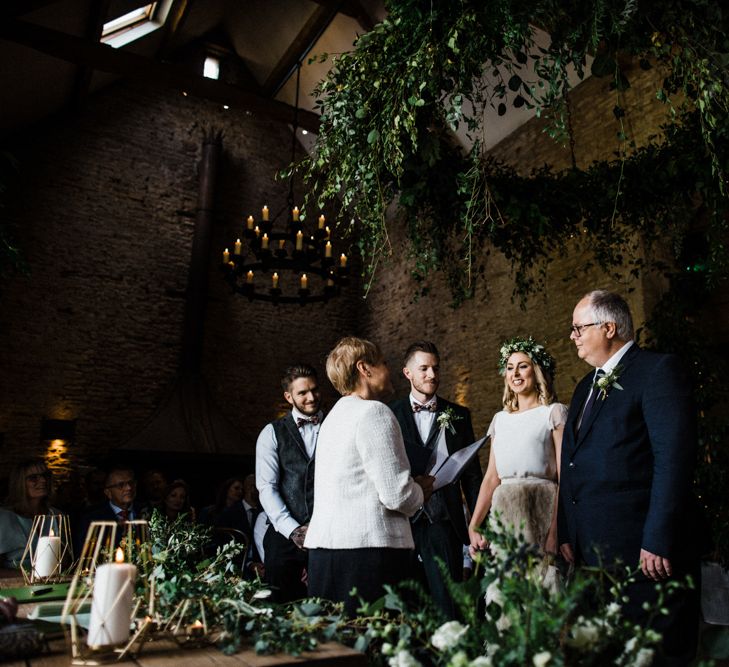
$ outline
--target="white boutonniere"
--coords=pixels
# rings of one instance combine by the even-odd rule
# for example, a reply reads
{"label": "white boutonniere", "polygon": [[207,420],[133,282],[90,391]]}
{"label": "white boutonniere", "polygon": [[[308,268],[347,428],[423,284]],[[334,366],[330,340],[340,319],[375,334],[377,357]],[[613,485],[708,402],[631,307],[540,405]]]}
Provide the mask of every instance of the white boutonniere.
{"label": "white boutonniere", "polygon": [[441,429],[447,428],[454,436],[456,432],[452,422],[462,419],[462,416],[456,415],[451,407],[446,407],[437,417],[437,422]]}
{"label": "white boutonniere", "polygon": [[597,378],[593,385],[593,388],[599,390],[598,398],[605,400],[609,392],[613,388],[619,390],[623,390],[623,387],[617,382],[623,370],[623,365],[618,365],[609,372]]}

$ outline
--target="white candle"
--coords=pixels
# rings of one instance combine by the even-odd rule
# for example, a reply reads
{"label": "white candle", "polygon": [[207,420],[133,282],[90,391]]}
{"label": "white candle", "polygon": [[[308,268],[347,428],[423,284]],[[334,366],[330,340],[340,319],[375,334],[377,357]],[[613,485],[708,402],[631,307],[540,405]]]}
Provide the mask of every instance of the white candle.
{"label": "white candle", "polygon": [[234,254],[236,255],[240,255],[242,246],[240,239],[237,239],[234,245]]}
{"label": "white candle", "polygon": [[248,270],[246,280],[247,284],[253,284],[254,278],[254,274],[252,270]]}
{"label": "white candle", "polygon": [[137,569],[134,565],[123,562],[123,551],[119,548],[116,553],[115,563],[107,563],[99,566],[96,570],[87,644],[91,647],[125,644],[129,640],[134,587]]}
{"label": "white candle", "polygon": [[331,234],[329,226],[326,226],[325,229],[326,235],[326,239],[330,239],[330,234]]}
{"label": "white candle", "polygon": [[223,253],[223,262],[224,264],[228,264],[230,255],[229,250],[226,248]]}
{"label": "white candle", "polygon": [[347,265],[347,258],[345,254],[343,252],[340,257],[340,266],[341,268],[345,268]]}
{"label": "white candle", "polygon": [[259,226],[256,225],[254,231],[255,234],[257,238],[260,236],[260,230]]}
{"label": "white candle", "polygon": [[267,234],[268,233],[264,233],[262,238],[262,242],[261,246],[264,250],[269,248],[269,238]]}
{"label": "white candle", "polygon": [[332,254],[332,246],[330,241],[327,241],[326,245],[325,246],[325,258],[331,258]]}
{"label": "white candle", "polygon": [[323,229],[325,224],[325,216],[321,214],[318,220],[318,227],[319,229]]}
{"label": "white candle", "polygon": [[279,278],[278,273],[275,272],[272,277],[272,287],[277,290],[278,286]]}
{"label": "white candle", "polygon": [[303,249],[303,234],[301,230],[299,230],[296,235],[296,239],[295,248],[299,251]]}
{"label": "white candle", "polygon": [[252,215],[249,215],[247,219],[247,229],[249,230],[253,230],[254,224],[254,219]]}
{"label": "white candle", "polygon": [[298,208],[299,207],[294,207],[293,212],[292,210],[293,220],[294,222],[299,221],[300,212]]}
{"label": "white candle", "polygon": [[36,548],[35,555],[34,573],[36,577],[47,577],[53,574],[57,567],[60,560],[61,548],[61,541],[59,536],[55,536],[51,528],[49,535],[39,537]]}
{"label": "white candle", "polygon": [[304,290],[308,288],[308,279],[306,273],[301,276],[300,282],[300,286],[302,290]]}
{"label": "white candle", "polygon": [[266,204],[262,209],[262,220],[264,221],[268,221],[269,219],[269,210]]}

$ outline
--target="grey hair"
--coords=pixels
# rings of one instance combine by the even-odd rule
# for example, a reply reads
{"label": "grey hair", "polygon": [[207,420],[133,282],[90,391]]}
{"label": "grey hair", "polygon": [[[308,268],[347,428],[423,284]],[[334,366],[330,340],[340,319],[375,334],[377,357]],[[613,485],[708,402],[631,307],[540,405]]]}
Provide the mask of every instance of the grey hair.
{"label": "grey hair", "polygon": [[588,300],[594,316],[597,321],[604,322],[614,322],[616,326],[616,334],[619,339],[623,341],[629,341],[634,339],[634,327],[632,318],[628,304],[623,297],[616,293],[605,290],[595,290],[586,294],[584,298]]}

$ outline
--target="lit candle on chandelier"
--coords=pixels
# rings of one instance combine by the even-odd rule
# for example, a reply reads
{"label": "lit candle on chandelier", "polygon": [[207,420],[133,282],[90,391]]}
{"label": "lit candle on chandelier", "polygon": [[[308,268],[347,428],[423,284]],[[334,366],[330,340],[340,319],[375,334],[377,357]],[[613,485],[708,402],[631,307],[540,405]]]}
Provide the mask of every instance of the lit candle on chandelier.
{"label": "lit candle on chandelier", "polygon": [[295,246],[296,250],[301,251],[303,248],[303,234],[301,230],[299,230],[296,235],[296,244]]}
{"label": "lit candle on chandelier", "polygon": [[325,229],[326,235],[326,239],[329,240],[330,238],[330,230],[329,226],[326,226]]}
{"label": "lit candle on chandelier", "polygon": [[254,219],[252,215],[249,215],[247,219],[247,229],[249,230],[253,230],[254,224]]}
{"label": "lit candle on chandelier", "polygon": [[279,277],[277,272],[274,272],[273,276],[272,277],[272,286],[273,290],[278,288]]}
{"label": "lit candle on chandelier", "polygon": [[268,233],[264,233],[262,239],[261,247],[265,250],[269,248],[269,238],[267,234]]}
{"label": "lit candle on chandelier", "polygon": [[279,250],[283,250],[285,246],[285,239],[279,239]]}
{"label": "lit candle on chandelier", "polygon": [[256,225],[254,231],[255,234],[257,238],[260,236],[260,230],[259,226]]}
{"label": "lit candle on chandelier", "polygon": [[237,239],[234,245],[234,254],[236,255],[240,255],[241,253],[241,247],[242,247],[240,239]]}
{"label": "lit candle on chandelier", "polygon": [[346,268],[347,264],[347,257],[343,252],[340,257],[340,267],[342,268]]}
{"label": "lit candle on chandelier", "polygon": [[299,218],[300,212],[298,208],[299,207],[294,207],[293,212],[292,210],[293,220],[295,222],[299,221]]}
{"label": "lit candle on chandelier", "polygon": [[308,279],[306,274],[302,274],[300,281],[300,286],[302,290],[306,290],[308,287]]}
{"label": "lit candle on chandelier", "polygon": [[330,241],[327,241],[326,245],[325,246],[325,258],[331,258],[332,254],[332,246]]}
{"label": "lit candle on chandelier", "polygon": [[325,217],[323,214],[319,216],[318,223],[318,229],[324,229],[325,223]]}
{"label": "lit candle on chandelier", "polygon": [[246,275],[246,283],[249,284],[253,284],[254,276],[254,272],[251,270],[249,270]]}
{"label": "lit candle on chandelier", "polygon": [[223,262],[224,264],[228,264],[230,256],[229,250],[226,248],[223,252]]}
{"label": "lit candle on chandelier", "polygon": [[266,204],[262,209],[262,219],[264,222],[269,220],[269,210]]}

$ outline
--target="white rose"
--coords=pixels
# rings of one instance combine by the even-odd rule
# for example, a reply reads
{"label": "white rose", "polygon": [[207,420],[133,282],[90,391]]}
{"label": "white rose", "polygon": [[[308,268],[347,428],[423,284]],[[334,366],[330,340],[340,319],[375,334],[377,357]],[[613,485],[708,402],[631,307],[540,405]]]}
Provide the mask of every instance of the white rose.
{"label": "white rose", "polygon": [[653,659],[654,653],[653,649],[645,648],[641,648],[638,652],[634,659],[633,667],[649,667],[653,663]]}
{"label": "white rose", "polygon": [[486,656],[479,656],[469,663],[469,667],[493,667],[493,663],[490,657]]}
{"label": "white rose", "polygon": [[599,628],[592,621],[584,621],[581,616],[576,625],[572,627],[571,637],[568,641],[568,644],[578,649],[588,649],[594,645],[600,638]]}
{"label": "white rose", "polygon": [[606,614],[608,617],[615,616],[619,615],[621,607],[618,603],[612,602],[607,606],[606,610]]}
{"label": "white rose", "polygon": [[437,629],[430,641],[434,647],[441,651],[453,648],[458,642],[468,629],[468,626],[464,626],[457,621],[451,621],[444,624]]}
{"label": "white rose", "polygon": [[538,653],[533,656],[533,665],[536,667],[545,667],[552,657],[550,651],[545,651]]}
{"label": "white rose", "polygon": [[421,667],[421,663],[417,660],[406,650],[401,650],[387,661],[390,667]]}

